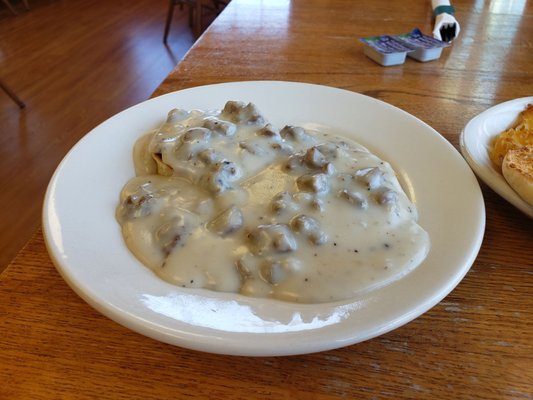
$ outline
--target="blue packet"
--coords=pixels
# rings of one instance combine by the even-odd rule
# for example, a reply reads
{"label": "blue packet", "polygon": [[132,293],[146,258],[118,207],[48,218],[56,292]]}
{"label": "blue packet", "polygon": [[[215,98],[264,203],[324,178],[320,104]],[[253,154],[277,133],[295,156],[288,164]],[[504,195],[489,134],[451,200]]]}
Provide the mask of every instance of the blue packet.
{"label": "blue packet", "polygon": [[361,38],[360,41],[364,43],[383,54],[387,54],[401,52],[407,52],[413,50],[404,44],[400,41],[396,40],[393,36],[387,35],[382,35],[380,36],[375,36],[371,37]]}

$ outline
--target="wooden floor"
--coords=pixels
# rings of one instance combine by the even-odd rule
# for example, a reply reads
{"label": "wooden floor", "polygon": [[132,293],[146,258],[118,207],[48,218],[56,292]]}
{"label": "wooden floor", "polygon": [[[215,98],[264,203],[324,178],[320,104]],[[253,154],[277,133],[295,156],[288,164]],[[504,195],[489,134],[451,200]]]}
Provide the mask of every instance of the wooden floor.
{"label": "wooden floor", "polygon": [[176,10],[167,46],[163,45],[162,38],[168,2],[164,0],[106,0],[29,0],[31,11],[25,12],[21,2],[11,1],[20,12],[14,17],[0,2],[0,76],[23,100],[27,106],[23,111],[0,90],[0,272],[40,225],[42,201],[47,184],[53,172],[64,155],[82,136],[105,119],[134,104],[147,99],[194,42],[185,11]]}

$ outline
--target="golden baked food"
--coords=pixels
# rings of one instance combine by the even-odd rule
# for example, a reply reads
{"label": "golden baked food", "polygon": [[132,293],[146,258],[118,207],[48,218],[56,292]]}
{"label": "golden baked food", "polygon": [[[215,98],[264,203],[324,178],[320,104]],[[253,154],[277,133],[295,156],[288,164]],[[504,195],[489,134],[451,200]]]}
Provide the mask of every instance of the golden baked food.
{"label": "golden baked food", "polygon": [[518,149],[515,149],[508,151],[503,160],[502,167],[502,172],[506,180],[513,189],[529,204],[533,207],[533,146],[525,146]]}
{"label": "golden baked food", "polygon": [[533,104],[528,104],[525,109],[519,114],[517,124],[513,127],[506,130],[497,136],[492,143],[491,149],[489,151],[489,155],[492,162],[500,169],[507,152],[513,149],[518,149],[524,146],[533,146]]}

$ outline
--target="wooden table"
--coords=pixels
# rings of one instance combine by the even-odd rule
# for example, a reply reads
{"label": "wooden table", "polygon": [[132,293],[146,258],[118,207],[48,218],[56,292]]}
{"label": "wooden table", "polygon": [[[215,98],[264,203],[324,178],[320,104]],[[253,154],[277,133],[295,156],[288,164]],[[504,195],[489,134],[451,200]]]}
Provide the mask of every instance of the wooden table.
{"label": "wooden table", "polygon": [[[482,184],[487,216],[486,232],[482,248],[470,272],[454,291],[433,309],[405,326],[373,340],[337,350],[301,356],[266,358],[247,358],[205,354],[163,344],[130,331],[96,312],[73,293],[56,271],[47,254],[41,232],[37,232],[0,277],[0,399],[136,399],[191,398],[278,399],[301,398],[331,399],[336,398],[531,399],[533,395],[533,275],[533,222]],[[364,56],[358,38],[369,35],[405,32],[418,25],[424,32],[431,32],[431,12],[429,1],[411,2],[407,8],[403,2],[375,1],[307,0],[284,1],[234,0],[157,90],[155,95],[198,85],[229,81],[274,79],[317,83],[359,92],[394,104],[430,124],[457,148],[460,130],[471,117],[495,104],[533,94],[533,2],[459,0],[454,2],[462,29],[460,37],[437,61],[421,63],[408,59],[404,65],[383,68]]]}

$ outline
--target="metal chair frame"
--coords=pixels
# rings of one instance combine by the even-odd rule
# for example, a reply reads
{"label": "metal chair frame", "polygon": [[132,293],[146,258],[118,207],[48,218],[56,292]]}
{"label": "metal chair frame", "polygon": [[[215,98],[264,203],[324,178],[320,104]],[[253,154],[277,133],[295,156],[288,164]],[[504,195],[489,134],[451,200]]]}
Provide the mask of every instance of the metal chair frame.
{"label": "metal chair frame", "polygon": [[179,4],[181,11],[184,7],[188,7],[189,15],[189,25],[192,29],[195,37],[199,37],[202,31],[202,15],[204,10],[215,11],[213,12],[219,13],[223,7],[227,5],[230,1],[226,0],[211,0],[212,5],[205,4],[204,0],[170,0],[167,15],[163,39],[163,41],[166,45],[172,21],[175,7]]}

